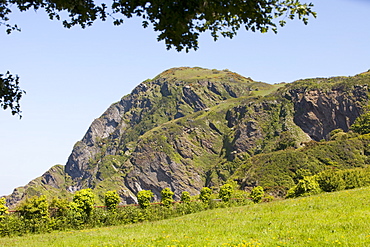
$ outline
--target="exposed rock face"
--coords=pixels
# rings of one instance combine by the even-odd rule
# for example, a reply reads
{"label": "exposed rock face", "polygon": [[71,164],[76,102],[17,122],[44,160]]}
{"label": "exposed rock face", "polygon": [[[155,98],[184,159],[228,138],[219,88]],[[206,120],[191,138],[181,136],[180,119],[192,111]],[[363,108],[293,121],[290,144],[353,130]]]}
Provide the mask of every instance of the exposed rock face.
{"label": "exposed rock face", "polygon": [[[165,71],[154,79],[145,81],[136,87],[131,93],[109,107],[102,116],[94,120],[82,140],[76,143],[66,165],[53,167],[41,177],[34,180],[24,187],[17,188],[8,198],[8,205],[13,205],[27,197],[43,194],[61,193],[65,195],[83,188],[91,188],[101,196],[106,190],[117,190],[123,203],[137,203],[136,195],[139,190],[152,190],[158,200],[160,197],[160,191],[168,186],[174,192],[177,200],[184,190],[195,196],[203,186],[217,186],[230,177],[242,162],[249,163],[248,159],[257,154],[298,147],[304,142],[326,138],[331,130],[338,128],[348,131],[350,126],[359,115],[363,106],[368,100],[368,89],[365,85],[351,86],[347,90],[339,87],[329,90],[309,90],[293,83],[266,97],[250,95],[254,91],[262,95],[264,91],[271,92],[273,86],[253,81],[230,72],[193,68],[178,68]],[[255,175],[252,180],[248,179],[248,184],[257,184]],[[289,175],[286,181],[293,181]]]}
{"label": "exposed rock face", "polygon": [[[119,136],[121,135],[121,131],[127,127],[126,123],[122,122],[123,114],[131,107],[132,103],[131,97],[126,97],[119,102],[112,105],[108,109],[100,118],[94,120],[82,140],[75,145],[69,158],[66,165],[65,170],[67,174],[76,180],[76,178],[83,179],[89,178],[91,174],[87,173],[87,169],[86,165],[101,151],[101,140],[109,137],[113,135]],[[68,189],[71,191],[75,191],[81,188],[81,184],[78,183]],[[107,154],[113,154],[115,150],[108,150]]]}
{"label": "exposed rock face", "polygon": [[340,89],[334,90],[330,92],[322,92],[317,90],[309,91],[295,90],[290,92],[294,105],[295,111],[294,122],[314,140],[318,141],[322,139],[327,139],[329,134],[332,130],[340,128],[345,131],[349,131],[349,128],[360,114],[363,106],[362,102],[367,101],[367,88],[359,87],[360,86],[353,88],[353,91],[347,92]]}
{"label": "exposed rock face", "polygon": [[[158,115],[163,119],[151,119],[151,126],[143,126],[139,133],[139,136],[145,133],[145,127],[148,130],[168,121],[209,107],[226,98],[236,97],[235,91],[249,93],[249,88],[248,79],[245,83],[228,85],[229,81],[223,81],[217,82],[210,80],[198,80],[193,83],[171,79],[164,76],[154,80],[142,83],[134,89],[130,95],[123,97],[121,101],[110,106],[102,116],[94,121],[81,141],[76,144],[70,156],[66,165],[65,172],[76,182],[69,186],[69,191],[73,191],[83,188],[87,182],[89,187],[93,186],[88,181],[95,177],[95,171],[87,166],[91,161],[96,159],[97,155],[101,154],[103,146],[105,149],[103,155],[114,155],[120,150],[127,150],[125,139],[128,129],[138,127],[139,124],[151,117],[150,115]],[[115,140],[120,142],[119,145],[108,146],[101,142],[107,138],[109,143]],[[207,92],[202,88],[213,88],[217,93]],[[175,105],[171,109],[171,104]],[[186,108],[186,110],[181,110],[181,108]],[[194,87],[195,83],[199,85]]]}
{"label": "exposed rock face", "polygon": [[150,189],[154,194],[156,199],[160,199],[160,193],[162,189],[167,187],[176,192],[175,197],[178,200],[182,191],[187,191],[194,195],[205,185],[200,174],[194,167],[185,165],[181,162],[178,163],[174,161],[164,152],[158,152],[143,146],[144,149],[137,153],[130,161],[132,165],[132,171],[128,173],[125,179],[125,186],[129,189],[136,195],[139,190],[146,189]]}

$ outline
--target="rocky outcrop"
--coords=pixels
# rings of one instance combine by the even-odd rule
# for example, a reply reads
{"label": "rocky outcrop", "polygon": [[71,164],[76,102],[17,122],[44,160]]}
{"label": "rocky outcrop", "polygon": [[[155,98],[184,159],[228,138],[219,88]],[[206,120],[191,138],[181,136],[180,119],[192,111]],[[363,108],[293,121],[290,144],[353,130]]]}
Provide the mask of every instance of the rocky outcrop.
{"label": "rocky outcrop", "polygon": [[160,199],[160,193],[163,188],[169,188],[175,192],[175,198],[178,200],[183,191],[187,191],[194,195],[204,186],[204,182],[202,179],[201,173],[192,166],[185,163],[173,161],[165,152],[160,152],[148,149],[144,147],[145,150],[141,150],[140,152],[136,152],[134,156],[130,161],[132,165],[132,171],[129,172],[125,178],[125,186],[135,194],[142,189],[151,190],[154,194],[156,199]]}
{"label": "rocky outcrop", "polygon": [[339,128],[347,132],[352,124],[362,111],[363,104],[368,100],[367,91],[368,91],[367,86],[356,86],[350,91],[344,91],[341,89],[336,89],[329,92],[325,92],[317,90],[312,90],[308,91],[300,89],[293,90],[289,92],[294,105],[295,113],[294,118],[294,122],[314,140],[318,141],[322,139],[328,139],[328,136],[331,131]]}

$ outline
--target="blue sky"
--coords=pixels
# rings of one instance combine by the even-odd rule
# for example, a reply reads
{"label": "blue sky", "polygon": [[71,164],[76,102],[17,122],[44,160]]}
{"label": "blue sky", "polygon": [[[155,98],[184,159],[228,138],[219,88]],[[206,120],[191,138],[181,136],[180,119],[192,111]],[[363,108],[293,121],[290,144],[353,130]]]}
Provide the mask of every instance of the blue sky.
{"label": "blue sky", "polygon": [[270,33],[266,34],[252,33],[241,30],[233,40],[221,39],[215,43],[208,33],[201,36],[199,50],[186,53],[166,50],[164,43],[156,41],[157,34],[149,29],[143,29],[139,19],[129,19],[123,26],[115,27],[109,22],[99,22],[84,30],[78,27],[67,29],[63,28],[60,22],[48,20],[42,11],[36,12],[16,13],[11,16],[12,21],[22,27],[22,32],[6,35],[4,29],[0,30],[0,44],[1,50],[0,73],[10,72],[21,77],[21,87],[28,92],[21,101],[23,119],[12,116],[9,111],[0,111],[0,169],[0,195],[10,194],[15,187],[25,185],[32,179],[41,175],[54,164],[65,164],[75,142],[81,139],[93,120],[101,115],[108,106],[130,92],[138,84],[146,79],[154,77],[168,68],[184,66],[196,66],[213,69],[228,69],[255,80],[271,83],[288,82],[303,78],[341,76],[355,75],[370,69],[370,0],[312,0],[319,17],[310,20],[307,26],[298,21],[288,21],[286,27],[280,29],[278,34]]}

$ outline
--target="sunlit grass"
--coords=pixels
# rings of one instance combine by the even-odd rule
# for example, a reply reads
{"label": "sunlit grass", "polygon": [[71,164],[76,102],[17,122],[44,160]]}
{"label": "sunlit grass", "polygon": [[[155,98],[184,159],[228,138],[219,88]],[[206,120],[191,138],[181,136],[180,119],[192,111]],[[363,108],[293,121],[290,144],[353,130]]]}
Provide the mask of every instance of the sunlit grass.
{"label": "sunlit grass", "polygon": [[37,235],[31,235],[20,237],[0,239],[0,246],[149,246],[370,246],[370,187],[358,189],[317,195],[310,197],[279,201],[242,207],[219,209],[167,220],[115,227],[99,228],[87,230]]}

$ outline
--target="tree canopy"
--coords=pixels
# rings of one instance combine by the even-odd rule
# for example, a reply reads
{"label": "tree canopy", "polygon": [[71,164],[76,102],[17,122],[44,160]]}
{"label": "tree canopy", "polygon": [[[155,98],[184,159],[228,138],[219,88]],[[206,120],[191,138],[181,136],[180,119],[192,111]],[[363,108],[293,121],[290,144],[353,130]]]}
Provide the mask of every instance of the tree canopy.
{"label": "tree canopy", "polygon": [[14,115],[16,114],[20,114],[20,106],[19,102],[22,96],[25,92],[26,91],[21,90],[19,86],[19,77],[17,76],[13,76],[8,71],[5,75],[1,74],[0,75],[0,107],[4,109],[5,110],[9,108],[10,109],[12,114]]}
{"label": "tree canopy", "polygon": [[[188,0],[184,1],[162,0],[124,0],[99,1],[98,5],[92,0],[0,0],[0,26],[4,26],[7,33],[21,29],[15,24],[10,24],[10,15],[15,8],[21,11],[44,9],[50,18],[61,21],[66,29],[78,25],[84,28],[99,20],[105,21],[109,19],[116,25],[123,25],[125,18],[136,16],[143,18],[142,23],[143,28],[151,26],[158,34],[157,40],[165,42],[167,49],[175,48],[177,51],[198,49],[198,38],[201,33],[209,31],[215,42],[220,36],[232,38],[236,35],[239,29],[243,27],[248,31],[254,31],[266,32],[270,31],[277,32],[277,27],[286,25],[286,20],[298,18],[307,24],[309,16],[316,17],[312,3],[302,3],[298,0]],[[4,96],[1,93],[0,98]]]}

